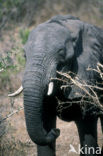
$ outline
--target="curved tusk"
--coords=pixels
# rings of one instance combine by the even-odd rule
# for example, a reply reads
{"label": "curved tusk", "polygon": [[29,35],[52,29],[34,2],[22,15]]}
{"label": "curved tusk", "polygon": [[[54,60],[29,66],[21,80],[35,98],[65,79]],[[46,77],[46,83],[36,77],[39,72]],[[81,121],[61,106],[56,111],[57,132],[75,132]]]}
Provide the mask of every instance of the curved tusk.
{"label": "curved tusk", "polygon": [[48,90],[47,95],[49,96],[53,93],[54,83],[52,82],[50,82],[48,86]]}
{"label": "curved tusk", "polygon": [[13,97],[18,95],[23,91],[23,87],[21,85],[20,88],[13,93],[7,95],[10,97]]}

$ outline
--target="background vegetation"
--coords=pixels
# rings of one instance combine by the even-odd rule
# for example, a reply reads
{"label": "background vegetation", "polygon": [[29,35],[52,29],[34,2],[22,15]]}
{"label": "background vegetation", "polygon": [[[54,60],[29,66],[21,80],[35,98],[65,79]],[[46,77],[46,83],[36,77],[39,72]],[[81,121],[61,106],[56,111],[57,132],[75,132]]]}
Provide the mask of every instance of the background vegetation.
{"label": "background vegetation", "polygon": [[[22,107],[22,94],[20,97],[13,99],[8,98],[7,95],[8,93],[13,91],[19,87],[21,83],[25,64],[25,61],[23,47],[28,37],[30,31],[39,24],[47,20],[53,16],[59,14],[71,14],[78,17],[82,20],[98,26],[103,28],[103,0],[51,0],[0,0],[0,122],[0,137],[0,156],[7,156],[5,155],[14,156],[36,156],[36,148],[34,144],[30,141],[27,133],[25,129],[24,115],[23,110],[14,116],[4,121],[1,120],[9,114]],[[65,156],[65,150],[67,147],[62,140],[62,134],[60,139],[57,146],[57,156]],[[78,143],[77,132],[78,131],[74,130],[74,135],[69,137],[70,143],[74,142],[75,146]],[[59,125],[63,129],[62,123],[59,121]],[[68,138],[64,139],[63,137],[63,141],[64,140],[68,142]],[[75,125],[71,125],[71,129],[72,127]],[[64,133],[68,133],[66,130]],[[62,144],[59,144],[60,140]]]}

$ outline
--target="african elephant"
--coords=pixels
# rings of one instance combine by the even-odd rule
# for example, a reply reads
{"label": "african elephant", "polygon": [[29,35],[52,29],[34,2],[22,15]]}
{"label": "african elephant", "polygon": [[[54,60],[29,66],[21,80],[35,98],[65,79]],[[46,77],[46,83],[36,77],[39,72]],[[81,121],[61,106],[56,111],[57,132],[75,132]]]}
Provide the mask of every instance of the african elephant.
{"label": "african elephant", "polygon": [[[70,15],[66,15],[64,16],[58,15],[45,22],[41,24],[31,31],[27,42],[24,48],[25,52],[26,62],[25,71],[23,79],[24,107],[26,123],[28,133],[32,141],[37,144],[38,156],[55,156],[55,146],[56,138],[60,135],[60,130],[56,128],[56,118],[57,114],[61,119],[68,121],[75,121],[77,126],[80,139],[81,147],[85,147],[85,145],[89,147],[94,147],[95,151],[98,146],[97,141],[97,124],[98,116],[94,115],[87,116],[83,117],[82,111],[79,105],[73,105],[69,109],[62,112],[61,116],[59,116],[57,110],[58,102],[57,98],[59,98],[63,101],[76,99],[80,99],[82,94],[81,93],[82,91],[74,86],[72,86],[64,90],[61,90],[61,83],[55,80],[61,78],[57,72],[58,71],[64,73],[70,71],[74,73],[79,75],[80,78],[88,84],[96,85],[96,81],[101,82],[97,72],[91,71],[86,72],[88,67],[95,69],[98,62],[103,63],[103,31],[102,29],[87,23],[81,21],[77,18]],[[81,155],[87,156],[87,153],[83,154],[81,151]],[[92,152],[88,155],[92,156],[94,154]],[[94,156],[98,155],[95,152]]]}

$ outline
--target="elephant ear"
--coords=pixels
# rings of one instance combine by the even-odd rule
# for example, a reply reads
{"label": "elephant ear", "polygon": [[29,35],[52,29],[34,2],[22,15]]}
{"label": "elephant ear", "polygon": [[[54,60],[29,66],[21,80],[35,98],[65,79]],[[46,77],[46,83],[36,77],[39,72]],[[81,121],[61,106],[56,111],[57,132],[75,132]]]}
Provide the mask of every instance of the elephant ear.
{"label": "elephant ear", "polygon": [[63,25],[69,30],[70,34],[70,36],[66,42],[65,46],[66,48],[66,56],[65,58],[66,62],[63,67],[62,70],[62,72],[66,72],[70,70],[71,71],[77,73],[78,67],[77,56],[78,58],[81,54],[83,50],[83,43],[82,39],[84,24],[83,22],[77,19],[73,20],[75,19],[69,19],[65,21],[62,21],[62,25]]}
{"label": "elephant ear", "polygon": [[73,43],[71,39],[71,37],[66,41],[65,45],[65,49],[66,53],[65,60],[67,62],[71,60],[74,56],[75,55],[74,52],[74,48]]}
{"label": "elephant ear", "polygon": [[102,58],[103,56],[103,29],[97,27],[89,24],[85,23],[84,27],[83,38],[83,51],[85,52],[87,51],[90,56],[91,54],[92,60],[95,55],[96,59],[98,59],[98,62],[100,57],[99,58],[100,54]]}
{"label": "elephant ear", "polygon": [[87,71],[88,67],[92,69],[97,69],[97,64],[99,61],[102,65],[103,63],[103,30],[99,28],[98,28],[95,26],[85,23],[84,26],[82,38],[83,38],[83,50],[81,55],[77,58],[78,64],[78,73],[77,73],[81,79],[85,80],[86,84],[87,83],[94,80],[95,81],[94,79],[98,79],[99,78],[100,80],[100,75],[98,75],[98,73],[92,70]]}
{"label": "elephant ear", "polygon": [[82,43],[83,43],[82,38],[83,31],[84,27],[84,23],[82,21],[78,20],[66,20],[68,21],[63,24],[69,29],[69,30],[71,34],[71,37],[74,49],[75,55],[77,57],[81,54],[83,50]]}

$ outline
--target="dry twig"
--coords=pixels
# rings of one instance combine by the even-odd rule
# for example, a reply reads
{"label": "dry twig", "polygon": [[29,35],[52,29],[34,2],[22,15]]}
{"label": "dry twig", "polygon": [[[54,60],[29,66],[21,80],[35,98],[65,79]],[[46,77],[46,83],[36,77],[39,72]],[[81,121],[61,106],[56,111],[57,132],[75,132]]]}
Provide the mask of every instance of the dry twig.
{"label": "dry twig", "polygon": [[21,107],[16,110],[9,114],[0,121],[0,123],[1,123],[7,119],[11,117],[15,114],[19,112],[25,108],[23,107]]}
{"label": "dry twig", "polygon": [[[102,91],[103,89],[103,88],[96,85],[90,85],[85,82],[86,81],[81,81],[79,77],[76,75],[74,74],[76,73],[67,72],[69,73],[64,73],[57,71],[57,73],[61,76],[65,78],[66,79],[63,81],[67,83],[63,85],[62,84],[61,89],[64,88],[66,88],[71,86],[72,87],[71,85],[74,85],[79,88],[84,92],[82,93],[86,93],[85,94],[85,97],[84,94],[82,95],[81,96],[83,97],[82,100],[78,101],[74,101],[70,102],[71,101],[63,102],[59,101],[59,104],[63,105],[65,103],[71,104],[76,103],[80,103],[78,104],[83,103],[89,103],[93,105],[98,107],[99,108],[103,111],[103,105],[100,103],[99,98],[96,91],[94,90],[96,89]],[[100,76],[103,81],[103,65],[99,63],[97,63],[97,69],[88,68],[87,71],[90,71],[91,70],[96,72],[99,73]],[[75,76],[73,78],[71,75],[71,74]],[[62,79],[61,80],[62,82]],[[86,100],[87,99],[89,100]]]}

